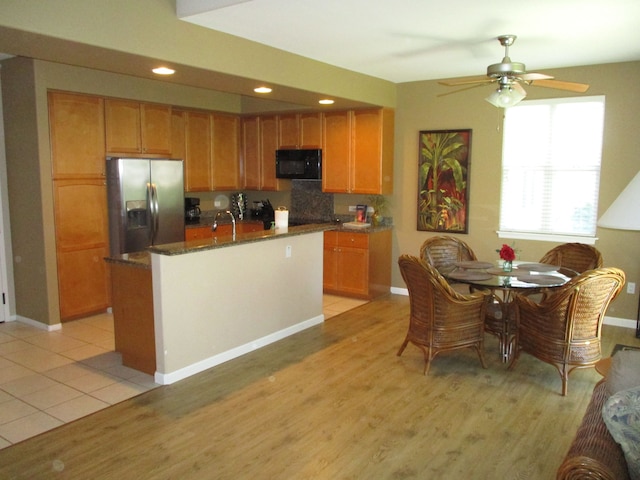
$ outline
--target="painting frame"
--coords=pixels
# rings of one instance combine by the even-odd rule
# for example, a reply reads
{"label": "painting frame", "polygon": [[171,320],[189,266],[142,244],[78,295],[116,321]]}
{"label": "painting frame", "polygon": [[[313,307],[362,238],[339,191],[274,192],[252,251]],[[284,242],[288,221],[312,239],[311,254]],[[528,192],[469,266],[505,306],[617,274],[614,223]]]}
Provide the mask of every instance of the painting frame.
{"label": "painting frame", "polygon": [[471,147],[472,129],[454,129],[452,130],[423,130],[419,132],[417,222],[417,230],[422,231],[467,234],[469,229],[469,178],[471,159],[470,153]]}

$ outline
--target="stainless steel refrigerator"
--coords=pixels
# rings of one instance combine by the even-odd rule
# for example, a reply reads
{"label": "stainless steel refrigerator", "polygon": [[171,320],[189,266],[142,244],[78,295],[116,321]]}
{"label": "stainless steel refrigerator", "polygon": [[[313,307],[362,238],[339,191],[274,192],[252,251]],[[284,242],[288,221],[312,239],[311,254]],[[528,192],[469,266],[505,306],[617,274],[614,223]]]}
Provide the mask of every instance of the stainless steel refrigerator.
{"label": "stainless steel refrigerator", "polygon": [[150,159],[107,157],[106,162],[109,221],[110,251],[111,255],[141,251],[149,246],[184,241],[184,196],[183,161],[171,159]]}

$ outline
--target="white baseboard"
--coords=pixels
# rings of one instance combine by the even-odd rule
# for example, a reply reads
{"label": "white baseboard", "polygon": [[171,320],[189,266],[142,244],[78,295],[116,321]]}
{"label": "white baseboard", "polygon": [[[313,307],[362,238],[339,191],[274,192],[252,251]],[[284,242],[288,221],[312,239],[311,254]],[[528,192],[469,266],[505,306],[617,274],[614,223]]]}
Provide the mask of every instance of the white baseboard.
{"label": "white baseboard", "polygon": [[[609,317],[605,316],[603,323],[606,325],[620,326],[620,327],[636,329],[636,320],[628,319],[624,319],[613,317]],[[408,289],[405,288],[391,287],[391,293],[408,296]]]}
{"label": "white baseboard", "polygon": [[168,385],[221,364],[255,350],[270,344],[304,330],[324,322],[324,315],[318,316],[281,330],[226,351],[170,373],[162,373],[156,372],[154,376],[155,382],[162,385]]}
{"label": "white baseboard", "polygon": [[15,321],[29,325],[36,328],[51,332],[52,331],[56,331],[61,330],[62,325],[60,323],[49,325],[43,323],[29,318],[18,315],[15,317]]}

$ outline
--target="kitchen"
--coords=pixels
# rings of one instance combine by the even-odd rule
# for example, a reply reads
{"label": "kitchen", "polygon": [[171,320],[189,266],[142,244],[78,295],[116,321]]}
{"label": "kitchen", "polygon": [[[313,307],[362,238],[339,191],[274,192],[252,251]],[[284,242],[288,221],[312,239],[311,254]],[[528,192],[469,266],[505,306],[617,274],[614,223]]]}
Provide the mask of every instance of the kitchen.
{"label": "kitchen", "polygon": [[[110,306],[109,270],[102,271],[96,259],[110,245],[115,246],[117,238],[105,239],[106,221],[103,155],[122,155],[144,157],[177,157],[176,152],[167,150],[166,132],[170,130],[178,154],[185,153],[185,188],[190,198],[202,198],[200,207],[210,216],[214,211],[227,208],[231,198],[241,194],[221,189],[242,186],[240,159],[233,154],[250,149],[245,134],[240,148],[240,116],[207,112],[175,109],[170,106],[59,91],[48,91],[50,118],[57,253],[59,270],[61,320],[77,318]],[[272,179],[264,175],[267,180],[279,182],[280,191],[268,191],[269,199],[274,193],[274,204],[291,206],[292,220],[325,220],[354,218],[347,208],[342,215],[333,206],[333,193],[322,193],[320,180],[292,180]],[[355,131],[340,132],[348,136],[361,134],[375,120],[373,132],[379,132],[382,124],[393,125],[391,111],[365,110],[339,112],[341,118],[354,118]],[[391,185],[391,175],[382,175],[392,169],[389,157],[383,162],[383,138],[364,137],[366,141],[356,142],[356,155],[360,143],[378,145],[378,185],[371,186],[370,193],[381,193]],[[377,282],[375,270],[382,268],[390,278],[390,239],[386,246],[388,260],[380,267],[372,268],[370,277]],[[275,167],[274,152],[265,151],[259,170]],[[384,145],[386,152],[390,151],[393,129],[388,127]],[[323,178],[331,178],[329,157],[325,157]],[[77,131],[86,131],[80,150],[75,141]],[[94,139],[91,162],[86,161],[89,139]],[[324,117],[316,114],[317,119],[323,118],[328,133],[335,133]],[[376,171],[375,163],[366,167],[367,176]],[[102,151],[102,138],[100,134],[103,127],[107,152]],[[243,166],[247,165],[250,157],[246,154],[241,157]],[[329,154],[332,143],[326,142],[323,151]],[[373,291],[365,290],[359,295],[370,298]],[[346,195],[351,203],[358,203],[360,199]],[[100,109],[104,109],[104,127],[101,121]],[[213,197],[213,208],[207,207],[207,201]],[[390,282],[388,277],[384,282],[388,293]],[[265,191],[252,191],[264,198]],[[82,214],[78,214],[78,204],[83,204]],[[221,132],[216,138],[216,129],[220,124]],[[153,138],[160,139],[159,145],[152,142]],[[107,183],[113,177],[107,171]],[[195,225],[187,225],[188,233]],[[74,235],[81,238],[74,244]],[[88,233],[86,226],[94,224]],[[208,223],[203,229],[211,231]],[[100,298],[102,292],[102,304],[96,303]],[[323,205],[323,212],[316,208]],[[297,219],[292,216],[300,212]]]}

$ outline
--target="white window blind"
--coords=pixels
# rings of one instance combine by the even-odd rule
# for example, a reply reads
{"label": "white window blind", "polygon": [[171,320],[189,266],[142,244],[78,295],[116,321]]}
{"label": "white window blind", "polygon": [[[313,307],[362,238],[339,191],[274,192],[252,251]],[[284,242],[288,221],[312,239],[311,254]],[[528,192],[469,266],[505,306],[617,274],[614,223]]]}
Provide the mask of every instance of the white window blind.
{"label": "white window blind", "polygon": [[595,237],[604,117],[604,96],[526,101],[505,110],[500,225],[501,233],[509,232],[531,234]]}

